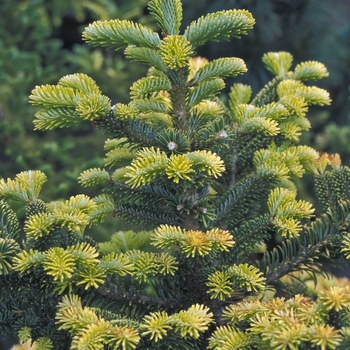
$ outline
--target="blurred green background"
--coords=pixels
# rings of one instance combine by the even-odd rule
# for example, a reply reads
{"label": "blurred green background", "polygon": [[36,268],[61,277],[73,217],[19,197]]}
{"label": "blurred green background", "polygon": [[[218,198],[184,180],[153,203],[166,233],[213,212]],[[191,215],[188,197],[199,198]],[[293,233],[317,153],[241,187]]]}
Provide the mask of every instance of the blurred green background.
{"label": "blurred green background", "polygon": [[[0,0],[0,178],[12,177],[19,172],[31,169],[43,170],[49,179],[43,190],[44,200],[64,199],[81,192],[93,195],[99,190],[82,189],[76,180],[80,173],[87,168],[103,166],[103,146],[105,138],[87,122],[72,128],[53,131],[33,131],[33,119],[36,109],[28,104],[28,95],[36,85],[55,84],[63,75],[80,72],[85,73],[94,78],[104,94],[110,97],[113,103],[128,102],[129,86],[146,72],[145,66],[125,60],[122,52],[107,51],[84,44],[81,38],[82,30],[94,20],[119,18],[133,20],[152,27],[153,23],[147,12],[147,0]],[[316,84],[330,91],[333,102],[329,107],[311,110],[310,116],[313,127],[303,138],[302,142],[310,145],[321,151],[340,154],[344,164],[350,165],[349,85],[350,77],[350,0],[200,0],[183,0],[184,15],[183,27],[206,13],[234,8],[250,10],[256,20],[256,28],[240,40],[235,39],[230,42],[209,43],[199,49],[197,54],[212,59],[224,56],[234,56],[243,58],[248,66],[248,72],[237,80],[251,85],[256,93],[271,77],[261,62],[262,55],[269,51],[290,51],[294,57],[294,65],[302,61],[317,60],[325,64],[331,76]],[[98,235],[101,241],[120,228],[108,225],[99,229]],[[303,185],[304,197],[312,197],[307,185]],[[229,80],[227,84],[228,88],[234,82]]]}

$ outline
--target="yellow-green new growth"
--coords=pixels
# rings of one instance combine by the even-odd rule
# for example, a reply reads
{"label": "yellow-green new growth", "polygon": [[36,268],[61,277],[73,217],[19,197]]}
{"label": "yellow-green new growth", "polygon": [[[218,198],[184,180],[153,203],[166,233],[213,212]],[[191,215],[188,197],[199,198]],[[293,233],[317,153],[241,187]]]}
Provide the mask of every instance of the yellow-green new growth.
{"label": "yellow-green new growth", "polygon": [[251,337],[241,330],[230,326],[223,326],[216,329],[213,333],[209,340],[209,349],[220,350],[247,350],[251,349],[255,342],[255,339]]}
{"label": "yellow-green new growth", "polygon": [[328,76],[329,74],[326,68],[322,63],[315,61],[309,61],[303,62],[299,64],[295,67],[294,72],[290,72],[293,60],[293,56],[287,52],[270,52],[263,55],[263,61],[268,69],[275,75],[280,76],[287,77],[287,76],[296,80],[317,80]]}
{"label": "yellow-green new growth", "polygon": [[262,59],[266,66],[268,70],[269,70],[275,75],[286,76],[289,71],[292,65],[293,59],[292,55],[290,53],[286,52],[271,52],[264,54],[264,55]]}
{"label": "yellow-green new growth", "polygon": [[310,218],[314,212],[314,209],[311,204],[303,200],[296,201],[296,193],[287,189],[277,188],[270,192],[267,204],[272,217],[272,221],[277,230],[284,236],[294,236],[298,235],[302,228],[300,221],[300,219],[306,218]]}
{"label": "yellow-green new growth", "polygon": [[206,284],[209,288],[207,293],[211,294],[211,298],[219,298],[220,300],[224,300],[232,296],[235,290],[245,288],[249,292],[256,292],[264,290],[265,286],[265,279],[261,271],[260,271],[255,267],[251,265],[245,264],[240,264],[238,265],[234,265],[223,271],[219,271],[209,275],[208,280]]}
{"label": "yellow-green new growth", "polygon": [[24,230],[26,233],[28,238],[33,238],[37,239],[45,235],[48,235],[53,226],[55,221],[53,215],[47,212],[43,213],[37,214],[31,216],[27,219],[25,223]]}
{"label": "yellow-green new growth", "polygon": [[31,171],[22,172],[16,175],[15,180],[9,179],[5,180],[0,178],[0,196],[18,201],[25,202],[32,200],[37,199],[43,185],[47,180],[46,176],[43,172],[39,171],[33,171],[29,170]]}
{"label": "yellow-green new growth", "polygon": [[117,20],[100,21],[96,21],[88,26],[83,33],[84,40],[89,43],[95,45],[107,46],[109,48],[113,48],[117,50],[126,48],[129,45],[151,48],[157,48],[161,42],[157,33],[142,25],[128,20]]}
{"label": "yellow-green new growth", "polygon": [[172,323],[176,332],[179,332],[181,336],[185,338],[189,336],[199,339],[200,333],[205,332],[213,321],[213,315],[209,308],[203,305],[196,304],[187,309],[188,310],[183,310],[173,315],[172,316]]}
{"label": "yellow-green new growth", "polygon": [[192,47],[190,43],[186,38],[180,35],[171,35],[165,37],[162,42],[159,48],[160,50],[160,54],[164,62],[169,69],[179,69],[177,68],[187,67],[191,56],[193,55]]}
{"label": "yellow-green new growth", "polygon": [[179,183],[180,179],[191,180],[191,178],[190,174],[193,174],[195,171],[192,166],[193,166],[193,162],[185,155],[171,155],[169,160],[168,165],[165,171],[169,179],[173,179],[174,183]]}
{"label": "yellow-green new growth", "polygon": [[76,295],[68,295],[63,297],[62,302],[59,303],[59,310],[56,316],[60,328],[71,333],[73,339],[71,347],[72,350],[78,350],[83,348],[90,349],[96,349],[104,347],[105,345],[120,349],[127,350],[134,349],[140,341],[140,337],[136,328],[131,326],[126,326],[114,324],[113,320],[107,320],[98,316],[92,308],[87,307],[83,307],[80,298]]}
{"label": "yellow-green new growth", "polygon": [[159,312],[151,313],[143,318],[143,322],[140,326],[140,330],[142,331],[142,335],[148,336],[156,342],[162,339],[170,332],[178,333],[183,338],[189,338],[187,337],[199,338],[200,334],[201,333],[205,332],[213,321],[213,315],[208,308],[203,305],[196,304],[185,310],[180,311],[169,316],[166,312]]}
{"label": "yellow-green new growth", "polygon": [[216,154],[209,151],[196,151],[184,154],[185,155],[171,155],[169,158],[164,151],[152,147],[150,148],[144,148],[140,151],[137,152],[136,156],[132,161],[130,165],[126,167],[126,172],[124,176],[129,179],[125,182],[132,187],[140,187],[144,185],[149,184],[156,180],[160,175],[167,175],[167,177],[177,183],[182,180],[192,181],[192,176],[188,175],[196,172],[205,173],[216,178],[224,171],[224,163]]}
{"label": "yellow-green new growth", "polygon": [[234,241],[232,235],[227,231],[217,228],[212,229],[205,232],[194,230],[186,230],[179,227],[166,225],[160,225],[154,232],[151,237],[153,246],[169,249],[175,246],[179,246],[181,251],[186,257],[204,256],[212,252],[216,253],[222,251],[228,251],[228,249],[234,246]]}
{"label": "yellow-green new growth", "polygon": [[51,248],[46,254],[45,264],[44,265],[44,269],[48,275],[53,275],[54,281],[58,280],[60,283],[71,278],[73,272],[76,267],[74,257],[67,251],[62,248]]}
{"label": "yellow-green new growth", "polygon": [[205,80],[209,79],[230,77],[234,77],[247,71],[246,65],[242,59],[238,58],[220,58],[207,63],[198,69],[194,75],[192,79],[192,83],[197,84]]}
{"label": "yellow-green new growth", "polygon": [[126,168],[128,171],[125,177],[130,178],[125,182],[133,187],[140,187],[146,184],[148,184],[155,180],[157,176],[165,172],[168,160],[166,154],[158,149],[153,148],[143,148],[143,150],[137,152],[137,157],[132,161],[131,165]]}
{"label": "yellow-green new growth", "polygon": [[41,130],[68,127],[82,120],[93,120],[107,113],[111,107],[109,98],[101,94],[101,92],[94,80],[84,74],[72,74],[64,77],[55,85],[36,86],[32,91],[30,98],[30,102],[34,105],[44,107],[35,114],[36,118],[34,121],[35,129]]}
{"label": "yellow-green new growth", "polygon": [[303,175],[306,170],[311,170],[319,162],[320,154],[312,148],[307,146],[290,146],[286,143],[280,147],[278,147],[272,142],[267,149],[261,149],[255,152],[253,160],[258,176],[273,176],[278,179],[283,180],[290,178],[293,175],[299,177]]}
{"label": "yellow-green new growth", "polygon": [[[245,335],[255,347],[266,349],[298,349],[302,346],[312,343],[324,350],[329,349],[337,349],[341,342],[340,333],[335,327],[326,324],[328,315],[324,310],[321,299],[316,302],[297,294],[293,299],[275,298],[270,301],[248,300],[233,304],[226,309],[223,315],[224,319],[228,321],[229,329],[226,329],[227,326],[219,327],[215,334],[223,340],[229,337],[229,332],[239,331],[238,324],[243,321],[248,322],[248,327],[246,328]],[[314,317],[308,317],[313,313]],[[215,338],[216,342],[220,339]]]}
{"label": "yellow-green new growth", "polygon": [[143,330],[142,335],[149,335],[150,339],[157,342],[167,335],[167,332],[172,329],[171,325],[171,319],[166,312],[158,312],[152,313],[144,317],[142,325],[141,323],[140,329]]}

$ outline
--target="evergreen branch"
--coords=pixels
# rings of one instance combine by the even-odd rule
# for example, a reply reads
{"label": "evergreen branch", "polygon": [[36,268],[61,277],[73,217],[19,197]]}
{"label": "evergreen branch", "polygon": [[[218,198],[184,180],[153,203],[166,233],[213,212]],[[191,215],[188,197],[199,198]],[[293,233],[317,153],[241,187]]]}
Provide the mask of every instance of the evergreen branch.
{"label": "evergreen branch", "polygon": [[[263,198],[269,193],[269,189],[273,186],[270,182],[260,179],[253,175],[249,175],[242,179],[238,182],[229,190],[212,203],[215,209],[215,219],[209,222],[209,226],[219,226],[224,224],[228,219],[233,226],[234,226],[251,209],[260,202],[264,202]],[[229,213],[234,213],[234,215],[229,215]]]}
{"label": "evergreen branch", "polygon": [[8,203],[6,203],[2,198],[0,201],[0,238],[5,238],[17,240],[18,239],[20,234],[19,221],[15,213],[10,207]]}
{"label": "evergreen branch", "polygon": [[42,235],[39,237],[32,238],[27,236],[26,246],[27,244],[28,249],[38,250],[43,251],[47,250],[51,247],[61,247],[65,249],[69,246],[77,243],[83,240],[89,241],[92,244],[94,244],[92,240],[86,237],[82,237],[75,233],[71,231],[66,227],[63,226],[58,228],[52,227],[50,229],[50,233],[47,235]]}
{"label": "evergreen branch", "polygon": [[311,204],[305,201],[300,200],[298,201],[295,200],[296,194],[290,190],[278,187],[270,192],[267,203],[270,213],[273,218],[273,224],[282,235],[289,237],[298,235],[302,228],[298,219],[305,218],[310,218],[314,211]]}
{"label": "evergreen branch", "polygon": [[220,300],[224,300],[229,297],[234,293],[235,288],[244,288],[248,291],[252,291],[257,292],[265,289],[265,279],[262,275],[262,272],[255,267],[251,265],[245,264],[240,264],[238,265],[232,265],[226,269],[209,274],[208,279],[206,286],[209,287],[208,292],[211,296],[211,298],[215,298],[219,297]]}
{"label": "evergreen branch", "polygon": [[68,247],[67,252],[68,252],[72,255],[75,260],[76,264],[86,265],[95,264],[99,262],[99,259],[97,259],[99,255],[95,247],[86,242],[80,242],[76,244]]}
{"label": "evergreen branch", "polygon": [[159,212],[159,210],[154,210],[156,211],[144,209],[144,206],[140,206],[132,205],[129,206],[125,205],[121,205],[116,207],[115,212],[116,215],[129,221],[139,226],[141,225],[145,225],[148,227],[153,228],[161,224],[178,224],[180,220],[169,213],[165,212]]}
{"label": "evergreen branch", "polygon": [[14,239],[10,238],[1,238],[0,236],[0,276],[2,275],[6,275],[10,273],[11,273],[14,258],[20,251],[20,247],[19,245]]}
{"label": "evergreen branch", "polygon": [[155,18],[158,25],[165,35],[175,35],[179,34],[180,27],[182,18],[182,5],[180,0],[153,0],[149,2],[148,7],[151,15]]}
{"label": "evergreen branch", "polygon": [[270,103],[265,105],[255,110],[254,117],[269,118],[280,122],[285,120],[286,119],[287,119],[288,114],[288,110],[285,108],[283,104],[279,103],[272,102]]}
{"label": "evergreen branch", "polygon": [[93,309],[87,307],[83,307],[79,298],[75,295],[71,295],[63,298],[58,307],[57,319],[61,329],[69,331],[73,335],[72,349],[80,349],[84,347],[89,348],[100,348],[104,346],[104,344],[109,344],[114,347],[117,347],[123,343],[126,349],[130,349],[135,348],[140,339],[137,332],[133,327],[113,325],[113,323],[97,316]]}
{"label": "evergreen branch", "polygon": [[204,17],[200,17],[197,21],[192,22],[185,30],[184,35],[191,43],[194,48],[203,45],[205,42],[210,41],[229,40],[231,36],[233,37],[240,38],[240,35],[245,34],[247,30],[252,28],[255,22],[252,16],[248,11],[242,10],[229,10],[227,11],[220,11],[215,13],[209,14]]}
{"label": "evergreen branch", "polygon": [[191,82],[191,83],[196,84],[208,79],[234,77],[247,71],[246,65],[242,59],[236,58],[223,58],[217,59],[212,61],[199,69],[195,74]]}
{"label": "evergreen branch", "polygon": [[116,148],[127,149],[132,148],[132,145],[128,142],[127,138],[119,138],[109,139],[109,138],[105,141],[104,148],[107,152]]}
{"label": "evergreen branch", "polygon": [[62,248],[58,247],[56,248],[52,248],[48,250],[45,254],[45,259],[43,259],[43,265],[44,269],[48,275],[52,275],[55,281],[59,279],[59,282],[63,282],[63,281],[71,278],[76,267],[75,260],[71,253]]}
{"label": "evergreen branch", "polygon": [[277,76],[285,77],[291,67],[293,61],[293,57],[290,53],[286,52],[271,52],[264,54],[262,60],[265,64],[267,69]]}
{"label": "evergreen branch", "polygon": [[198,256],[202,257],[211,254],[215,255],[221,251],[229,251],[227,250],[235,245],[230,232],[219,229],[213,229],[206,232],[195,230],[186,230],[179,227],[164,225],[160,225],[155,231],[151,238],[154,246],[165,249],[169,249],[175,246],[179,246],[181,253],[185,255],[188,258]]}
{"label": "evergreen branch", "polygon": [[242,128],[245,133],[252,134],[257,133],[261,133],[267,136],[275,136],[279,134],[280,132],[280,128],[277,122],[269,118],[255,117],[253,118],[248,120],[242,124]]}
{"label": "evergreen branch", "polygon": [[161,150],[165,152],[174,151],[178,153],[187,153],[190,149],[190,139],[185,133],[180,130],[172,129],[168,130],[166,129],[159,133],[157,137],[157,142]]}
{"label": "evergreen branch", "polygon": [[339,227],[335,226],[329,216],[325,214],[314,222],[301,233],[299,237],[293,237],[281,243],[283,244],[269,252],[265,253],[263,258],[259,264],[259,269],[264,272],[266,278],[267,284],[273,283],[285,275],[293,271],[303,269],[310,270],[312,265],[322,265],[317,261],[328,253],[324,251],[324,248],[330,245],[331,237],[335,235],[339,231]]}
{"label": "evergreen branch", "polygon": [[106,166],[115,167],[121,167],[130,164],[132,160],[136,157],[136,153],[126,148],[114,148],[106,154],[106,156],[104,160]]}
{"label": "evergreen branch", "polygon": [[277,92],[279,97],[281,98],[285,96],[292,95],[303,98],[309,105],[329,105],[331,101],[329,93],[325,90],[314,86],[305,86],[302,82],[298,80],[287,79],[281,82],[280,82],[277,88]]}
{"label": "evergreen branch", "polygon": [[137,99],[149,98],[151,94],[155,92],[166,91],[171,89],[171,85],[169,80],[165,77],[157,77],[151,76],[140,79],[133,84],[130,89],[131,93],[130,94],[132,98]]}
{"label": "evergreen branch", "polygon": [[93,169],[84,170],[86,171],[82,172],[78,178],[78,182],[83,186],[85,187],[92,186],[99,184],[105,184],[109,182],[110,180],[110,176],[108,172],[106,170],[98,168],[91,168]]}
{"label": "evergreen branch", "polygon": [[174,155],[174,154],[170,156],[170,157],[167,165],[165,171],[168,178],[173,180],[175,183],[179,183],[180,180],[187,180],[191,181],[191,176],[195,171],[192,166],[193,166],[193,162],[185,155]]}
{"label": "evergreen branch", "polygon": [[205,123],[215,119],[219,117],[223,117],[226,110],[226,108],[219,99],[214,99],[216,100],[204,100],[192,108],[191,107],[190,113],[191,111],[191,116],[198,119],[198,121]]}
{"label": "evergreen branch", "polygon": [[4,179],[0,179],[0,196],[18,201],[25,202],[37,199],[43,185],[47,180],[46,176],[43,172],[39,171],[34,171],[30,170],[17,174],[14,180],[10,179],[6,181]]}
{"label": "evergreen branch", "polygon": [[30,102],[34,105],[38,105],[42,106],[46,108],[74,108],[79,100],[79,96],[77,95],[76,90],[70,87],[55,85],[45,85],[43,86],[38,86],[32,90],[32,94],[30,96]]}
{"label": "evergreen branch", "polygon": [[201,150],[203,151],[196,151],[186,154],[185,157],[192,161],[194,168],[200,171],[206,172],[210,176],[212,176],[216,178],[221,175],[224,170],[225,170],[224,163],[220,157],[216,154],[209,151]]}
{"label": "evergreen branch", "polygon": [[230,91],[229,96],[228,94],[229,99],[228,103],[231,111],[232,113],[238,105],[243,104],[248,104],[251,98],[252,90],[250,86],[242,84],[237,84],[232,85]]}
{"label": "evergreen branch", "polygon": [[199,338],[200,334],[208,329],[210,324],[213,322],[213,315],[209,308],[203,305],[196,304],[185,310],[181,310],[180,312],[176,313],[171,316],[171,322],[176,332],[180,333],[181,336],[184,337],[190,336],[195,338]]}
{"label": "evergreen branch", "polygon": [[136,281],[140,282],[145,282],[149,280],[150,276],[154,276],[158,274],[163,275],[170,275],[174,276],[175,273],[178,269],[178,262],[172,256],[167,253],[161,253],[161,254],[149,252],[145,252],[138,250],[130,250],[126,252],[126,255],[130,260],[133,265],[134,270],[132,276]]}
{"label": "evergreen branch", "polygon": [[144,119],[150,124],[155,126],[159,126],[164,127],[169,129],[173,127],[173,121],[171,116],[170,113],[156,112],[149,112],[151,113],[143,114]]}
{"label": "evergreen branch", "polygon": [[105,46],[117,50],[125,48],[129,45],[133,45],[155,49],[159,46],[161,42],[158,34],[146,27],[136,23],[126,20],[111,20],[107,21],[96,21],[88,26],[83,33],[83,39],[90,44]]}
{"label": "evergreen branch", "polygon": [[51,202],[48,206],[50,211],[51,217],[55,224],[62,226],[66,226],[70,230],[77,233],[77,234],[82,235],[86,227],[90,222],[91,219],[89,215],[95,210],[97,206],[96,203],[87,196],[83,195],[71,196],[70,199],[63,202],[55,201],[57,202]]}
{"label": "evergreen branch", "polygon": [[36,119],[35,118],[33,122],[35,126],[35,130],[51,130],[57,128],[69,127],[81,122],[81,118],[79,114],[75,110],[68,108],[48,108],[50,109],[45,108],[38,111],[35,115]]}
{"label": "evergreen branch", "polygon": [[188,63],[193,53],[191,44],[184,36],[180,35],[171,35],[165,37],[162,42],[159,48],[161,57],[163,61],[170,70],[173,70],[181,68],[188,67]]}
{"label": "evergreen branch", "polygon": [[116,116],[111,112],[96,121],[97,126],[108,134],[112,138],[121,138],[125,137],[132,143],[139,144],[145,146],[154,146],[155,141],[159,133],[163,128],[153,126],[137,118],[132,119],[124,121]]}
{"label": "evergreen branch", "polygon": [[318,163],[319,159],[318,153],[312,148],[305,146],[290,147],[286,149],[282,147],[278,147],[273,143],[266,149],[261,149],[254,154],[253,162],[256,168],[257,174],[260,176],[273,176],[280,179],[280,180],[287,179],[292,175],[301,177],[305,170],[313,167],[313,165]]}
{"label": "evergreen branch", "polygon": [[99,222],[103,222],[105,220],[106,216],[114,212],[115,206],[114,200],[109,196],[105,194],[102,194],[98,196],[93,198],[93,200],[96,204],[96,208],[92,210],[92,211],[89,216],[90,225],[95,224]]}
{"label": "evergreen branch", "polygon": [[163,98],[154,98],[150,99],[139,99],[132,101],[133,105],[141,111],[145,113],[155,112],[158,113],[167,113],[171,110],[171,106],[170,101],[167,100]]}
{"label": "evergreen branch", "polygon": [[231,130],[227,130],[229,129],[226,124],[224,118],[219,116],[215,119],[207,122],[203,126],[199,127],[197,133],[193,135],[194,141],[197,148],[211,150],[219,154],[221,153],[221,151],[228,148],[231,142]]}
{"label": "evergreen branch", "polygon": [[293,74],[293,79],[305,81],[303,80],[317,80],[329,76],[329,74],[326,68],[322,63],[315,61],[307,61],[299,64],[295,67]]}
{"label": "evergreen branch", "polygon": [[26,217],[28,218],[32,216],[33,215],[44,213],[46,213],[49,211],[47,205],[43,200],[39,199],[36,199],[26,202]]}
{"label": "evergreen branch", "polygon": [[303,89],[299,90],[296,94],[296,96],[299,96],[305,99],[306,102],[311,105],[318,105],[322,106],[326,105],[330,105],[331,101],[330,95],[329,95],[328,91],[325,90],[314,86],[305,86]]}
{"label": "evergreen branch", "polygon": [[309,129],[310,125],[311,124],[307,123],[308,125],[304,127],[302,127],[298,125],[296,125],[295,121],[288,121],[280,124],[280,132],[285,138],[290,140],[293,142],[298,142],[303,130],[305,130]]}
{"label": "evergreen branch", "polygon": [[52,85],[38,86],[33,90],[30,99],[30,103],[44,107],[36,113],[36,119],[34,120],[35,128],[40,130],[71,126],[79,121],[79,119],[92,120],[106,113],[110,110],[110,99],[102,95],[94,80],[84,74],[74,74],[63,77],[56,86]]}
{"label": "evergreen branch", "polygon": [[[99,243],[99,250],[100,254],[104,255],[120,253],[124,253],[130,250],[134,249],[139,250],[137,249],[141,249],[144,251],[149,249],[150,245],[150,241],[151,231],[140,231],[136,232],[129,230],[127,231],[118,231],[112,235],[110,241],[103,242]],[[104,260],[104,257],[101,259]]]}
{"label": "evergreen branch", "polygon": [[167,313],[163,311],[164,312],[160,312],[152,313],[144,317],[143,323],[140,328],[141,330],[144,329],[142,335],[150,335],[151,340],[155,340],[157,342],[165,336],[169,330],[173,329],[170,324],[170,319]]}
{"label": "evergreen branch", "polygon": [[146,48],[142,47],[142,48],[134,46],[129,46],[125,49],[125,53],[126,57],[135,61],[142,62],[147,64],[152,67],[153,67],[161,72],[165,73],[167,71],[167,67],[161,57],[158,50],[157,50],[150,48]]}
{"label": "evergreen branch", "polygon": [[182,306],[181,302],[174,298],[166,298],[156,297],[148,295],[144,295],[136,294],[134,290],[126,291],[116,285],[110,285],[108,286],[101,286],[98,291],[98,294],[101,295],[108,300],[120,302],[128,304],[130,303],[138,305],[142,304],[143,309],[146,306],[151,309],[156,307],[169,308],[167,307],[176,309]]}
{"label": "evergreen branch", "polygon": [[143,148],[143,150],[138,151],[136,157],[132,160],[131,164],[127,168],[128,172],[125,176],[129,178],[126,182],[128,184],[132,187],[140,187],[146,184],[148,184],[155,180],[157,176],[164,174],[168,163],[168,159],[165,153],[160,151],[159,149],[155,149],[153,148]]}
{"label": "evergreen branch", "polygon": [[210,338],[209,349],[223,350],[236,349],[242,348],[243,349],[251,349],[255,344],[255,339],[253,339],[241,330],[231,326],[222,326],[215,330]]}
{"label": "evergreen branch", "polygon": [[216,78],[212,80],[205,80],[190,89],[187,99],[188,99],[188,104],[191,108],[192,107],[198,104],[204,100],[216,95],[218,93],[225,87],[225,84],[223,80],[218,78]]}
{"label": "evergreen branch", "polygon": [[110,109],[110,101],[108,97],[101,95],[92,94],[94,95],[86,95],[79,100],[81,101],[78,102],[75,110],[83,120],[88,120],[92,121],[97,118],[107,113]]}
{"label": "evergreen branch", "polygon": [[244,129],[238,128],[233,131],[232,137],[232,142],[237,145],[236,156],[237,170],[236,170],[238,174],[242,169],[246,169],[252,166],[252,160],[256,152],[260,149],[264,148],[271,143],[271,138],[263,134],[248,134]]}
{"label": "evergreen branch", "polygon": [[113,181],[110,185],[105,188],[105,193],[109,195],[115,199],[117,203],[128,204],[135,204],[143,202],[147,203],[148,207],[157,208],[161,208],[165,209],[171,204],[175,209],[176,205],[176,201],[179,194],[178,191],[172,191],[172,189],[168,189],[158,185],[147,185],[140,188],[131,188],[131,186],[118,182]]}
{"label": "evergreen branch", "polygon": [[48,235],[50,231],[53,227],[55,221],[52,215],[48,213],[42,213],[38,214],[34,214],[29,217],[26,221],[25,223],[24,230],[25,231],[28,238],[28,239],[32,238],[37,239],[45,235]]}
{"label": "evergreen branch", "polygon": [[58,86],[69,88],[83,92],[85,94],[90,95],[95,94],[100,95],[101,93],[100,89],[96,83],[92,78],[85,74],[79,73],[75,73],[77,74],[73,74],[67,75],[61,78],[58,83]]}
{"label": "evergreen branch", "polygon": [[271,234],[271,217],[267,214],[256,217],[256,218],[248,220],[237,227],[231,232],[235,242],[235,246],[227,253],[223,257],[225,262],[238,261],[246,261],[247,256],[256,250],[257,246],[263,242],[269,239]]}
{"label": "evergreen branch", "polygon": [[125,125],[125,131],[124,135],[128,137],[132,142],[140,144],[144,146],[152,146],[154,145],[159,134],[163,129],[163,127],[155,126],[146,123],[141,120],[137,119],[129,120]]}
{"label": "evergreen branch", "polygon": [[116,105],[112,106],[111,110],[113,110],[116,117],[119,118],[124,121],[131,120],[138,117],[140,113],[139,107],[138,109],[136,105],[137,104],[131,103],[127,104],[117,103]]}
{"label": "evergreen branch", "polygon": [[251,102],[252,105],[257,106],[262,106],[272,102],[276,102],[278,100],[277,89],[277,88],[279,84],[284,79],[280,76],[276,76],[278,77],[273,78],[270,82],[266,84],[254,98]]}
{"label": "evergreen branch", "polygon": [[308,110],[308,106],[306,102],[303,97],[291,95],[287,95],[282,97],[279,101],[288,111],[289,113],[289,118],[287,118],[287,122],[290,117],[296,116],[300,118],[301,118],[305,117],[306,113]]}

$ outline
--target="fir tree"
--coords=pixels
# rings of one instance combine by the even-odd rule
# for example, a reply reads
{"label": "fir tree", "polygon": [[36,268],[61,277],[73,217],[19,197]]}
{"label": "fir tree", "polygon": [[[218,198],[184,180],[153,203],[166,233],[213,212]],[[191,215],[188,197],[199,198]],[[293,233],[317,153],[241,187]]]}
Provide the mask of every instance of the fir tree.
{"label": "fir tree", "polygon": [[[103,194],[93,198],[83,195],[72,196],[69,200],[46,203],[40,199],[40,191],[47,178],[41,171],[22,172],[13,179],[0,180],[0,282],[2,299],[0,306],[0,331],[17,335],[21,342],[32,341],[38,349],[346,349],[350,340],[350,297],[348,285],[330,283],[315,296],[308,284],[310,280],[326,284],[324,263],[343,262],[350,257],[349,198],[350,168],[342,166],[338,155],[320,154],[312,148],[298,144],[301,133],[311,127],[306,116],[309,106],[330,104],[328,92],[306,82],[328,76],[324,64],[310,60],[293,67],[293,58],[288,52],[271,52],[263,55],[263,63],[273,75],[272,80],[253,98],[250,85],[234,84],[227,97],[219,98],[225,78],[242,74],[247,70],[243,60],[233,57],[218,58],[210,62],[196,55],[196,49],[208,41],[230,40],[244,35],[255,24],[252,15],[246,10],[230,10],[211,13],[194,21],[180,34],[182,7],[180,0],[150,0],[148,7],[159,28],[159,34],[145,26],[126,20],[98,21],[86,27],[83,36],[88,43],[124,51],[127,58],[150,65],[148,75],[131,85],[129,103],[113,105],[91,78],[80,73],[65,76],[55,85],[36,86],[29,101],[40,108],[35,117],[35,129],[42,130],[67,127],[85,120],[107,133],[105,168],[93,168],[82,173],[78,181],[84,186],[103,185]],[[110,213],[135,225],[135,231],[117,232],[106,242],[99,244],[85,234],[86,227],[98,224]],[[314,174],[316,193],[325,210],[316,216],[311,204],[298,198],[295,180],[306,172]],[[26,207],[26,219],[22,227],[11,204],[15,200]],[[276,237],[281,243],[273,248],[269,242]]]}

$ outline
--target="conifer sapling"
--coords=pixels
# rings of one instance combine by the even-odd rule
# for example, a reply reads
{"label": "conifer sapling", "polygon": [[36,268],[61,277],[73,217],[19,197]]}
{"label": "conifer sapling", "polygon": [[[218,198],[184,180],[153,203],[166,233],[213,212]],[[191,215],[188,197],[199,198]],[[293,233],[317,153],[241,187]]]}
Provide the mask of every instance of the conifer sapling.
{"label": "conifer sapling", "polygon": [[[112,103],[89,76],[81,73],[65,76],[55,85],[38,86],[31,92],[30,103],[41,108],[35,115],[35,130],[47,130],[71,126],[82,121],[90,122],[108,135],[105,145],[105,168],[93,168],[82,172],[78,180],[82,186],[103,186],[103,193],[93,198],[79,194],[66,200],[46,203],[38,197],[47,177],[39,170],[22,172],[13,179],[0,179],[0,218],[1,332],[14,334],[23,342],[32,339],[39,349],[141,349],[346,349],[350,340],[349,316],[350,300],[348,286],[332,285],[325,277],[324,263],[342,261],[350,257],[349,212],[349,168],[342,166],[338,155],[320,154],[312,148],[298,144],[301,133],[311,127],[306,115],[310,106],[330,104],[329,93],[307,82],[327,77],[328,73],[323,64],[311,60],[293,66],[293,57],[287,52],[267,52],[261,60],[274,77],[253,97],[251,86],[237,83],[231,87],[227,96],[220,94],[225,87],[224,79],[242,74],[248,70],[241,58],[224,57],[211,60],[196,56],[196,49],[208,41],[228,41],[246,34],[254,25],[252,14],[244,10],[230,10],[211,13],[190,23],[181,35],[182,7],[180,0],[150,0],[148,8],[159,29],[159,33],[140,24],[125,20],[95,21],[84,30],[83,37],[87,43],[125,52],[126,58],[149,65],[148,74],[131,85],[129,104]],[[135,231],[116,232],[109,241],[98,244],[85,233],[87,227],[97,224],[112,214],[135,226]],[[313,174],[317,196],[323,206],[323,212],[316,215],[312,205],[299,197],[294,180],[306,172]],[[9,202],[17,201],[25,204],[26,214],[23,228]],[[310,278],[324,287],[314,299],[308,284]],[[274,239],[281,243],[271,248]]]}

